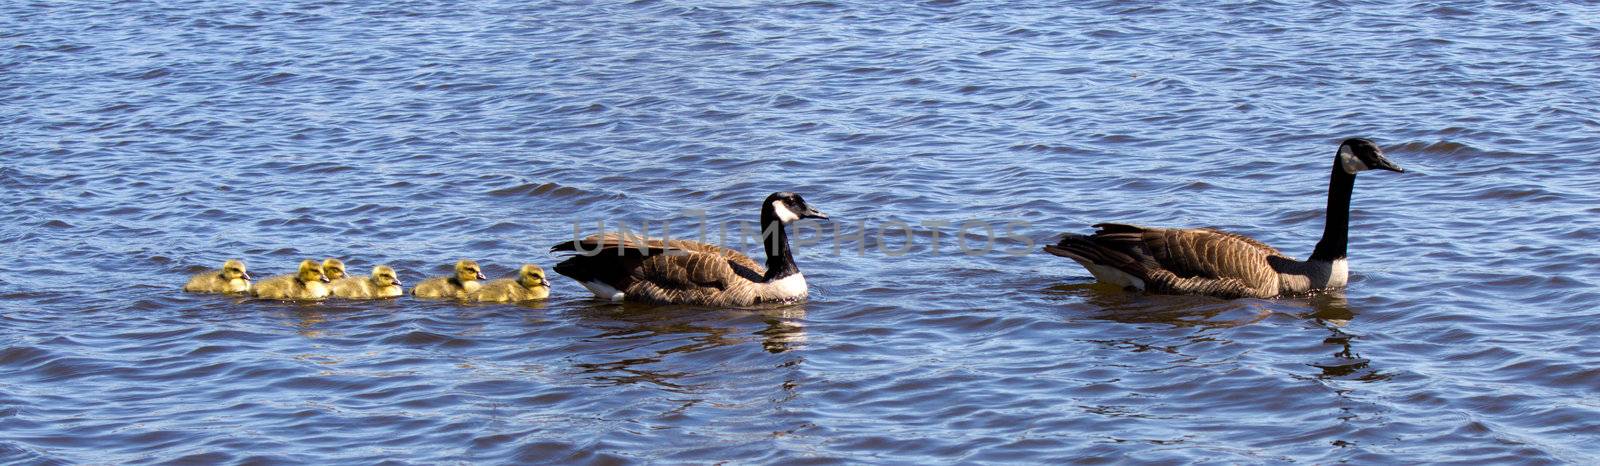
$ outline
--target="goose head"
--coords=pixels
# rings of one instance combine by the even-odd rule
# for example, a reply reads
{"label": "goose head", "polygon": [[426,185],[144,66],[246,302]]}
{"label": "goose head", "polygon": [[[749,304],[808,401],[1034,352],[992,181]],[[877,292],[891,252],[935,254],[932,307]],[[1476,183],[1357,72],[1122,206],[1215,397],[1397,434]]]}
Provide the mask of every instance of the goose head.
{"label": "goose head", "polygon": [[403,286],[402,282],[397,278],[397,274],[391,267],[384,265],[378,265],[373,268],[371,278],[376,285],[384,287],[393,286]]}
{"label": "goose head", "polygon": [[1372,169],[1379,169],[1397,172],[1404,172],[1405,170],[1387,159],[1377,144],[1370,140],[1362,138],[1353,138],[1343,141],[1336,157],[1336,165],[1347,174],[1354,175],[1359,172]]}
{"label": "goose head", "polygon": [[768,195],[763,206],[763,218],[774,218],[784,224],[788,224],[806,218],[825,219],[829,217],[806,203],[801,195],[791,192],[779,192]]}
{"label": "goose head", "polygon": [[303,283],[321,282],[326,283],[330,281],[326,276],[317,262],[313,260],[304,260],[300,263],[296,275],[296,279]]}
{"label": "goose head", "polygon": [[241,260],[233,259],[229,259],[223,265],[221,271],[221,277],[226,280],[251,280],[252,278],[248,273],[245,265]]}
{"label": "goose head", "polygon": [[322,272],[327,279],[334,280],[345,278],[346,275],[344,263],[340,260],[335,258],[327,258],[322,262],[321,267]]}
{"label": "goose head", "polygon": [[518,276],[518,283],[525,288],[531,289],[542,288],[548,288],[549,285],[545,277],[545,272],[540,266],[533,264],[525,264],[520,268]]}
{"label": "goose head", "polygon": [[482,272],[477,262],[472,260],[462,259],[455,264],[455,276],[458,281],[463,283],[478,280],[482,280],[486,278]]}

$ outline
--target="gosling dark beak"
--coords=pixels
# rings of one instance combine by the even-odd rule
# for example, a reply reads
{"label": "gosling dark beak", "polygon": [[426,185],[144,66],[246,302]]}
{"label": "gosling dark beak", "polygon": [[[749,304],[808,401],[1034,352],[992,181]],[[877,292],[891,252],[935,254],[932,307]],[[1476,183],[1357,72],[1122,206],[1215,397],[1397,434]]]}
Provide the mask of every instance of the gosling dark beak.
{"label": "gosling dark beak", "polygon": [[1376,158],[1370,168],[1387,170],[1399,173],[1404,173],[1405,170],[1389,160],[1380,152],[1376,156]]}
{"label": "gosling dark beak", "polygon": [[802,218],[827,219],[830,218],[822,212],[814,208],[808,206],[806,210],[799,216]]}
{"label": "gosling dark beak", "polygon": [[394,285],[397,286],[404,286],[404,284],[400,281],[397,279],[395,280],[394,281]]}
{"label": "gosling dark beak", "polygon": [[249,272],[242,272],[241,274],[243,279],[248,280],[253,280],[253,276],[252,278],[248,273]]}
{"label": "gosling dark beak", "polygon": [[487,278],[486,277],[481,271],[476,274],[476,279],[480,280],[484,280]]}
{"label": "gosling dark beak", "polygon": [[321,281],[324,283],[331,283],[331,279],[329,279],[326,275],[322,275],[324,276],[321,276]]}

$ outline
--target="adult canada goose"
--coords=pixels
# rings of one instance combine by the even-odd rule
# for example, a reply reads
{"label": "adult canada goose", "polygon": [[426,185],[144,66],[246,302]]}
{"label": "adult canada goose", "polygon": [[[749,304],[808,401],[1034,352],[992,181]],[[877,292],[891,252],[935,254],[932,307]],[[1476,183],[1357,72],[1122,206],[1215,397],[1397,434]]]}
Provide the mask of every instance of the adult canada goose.
{"label": "adult canada goose", "polygon": [[399,297],[403,294],[403,285],[392,268],[385,265],[379,265],[374,267],[370,276],[352,276],[341,279],[334,280],[330,286],[332,296],[340,298],[353,299],[373,299]]}
{"label": "adult canada goose", "polygon": [[255,286],[253,292],[255,296],[259,298],[285,300],[318,300],[326,298],[329,294],[329,290],[325,284],[329,281],[323,274],[317,262],[312,260],[302,260],[295,274],[275,276],[264,280]]}
{"label": "adult canada goose", "polygon": [[760,227],[773,233],[772,237],[763,236],[767,256],[765,268],[738,251],[696,241],[651,239],[615,234],[603,234],[555,245],[551,251],[570,251],[579,253],[556,265],[554,270],[579,282],[601,299],[715,306],[743,306],[767,302],[793,302],[806,299],[808,291],[804,278],[792,258],[784,225],[805,218],[827,219],[826,215],[808,205],[798,193],[778,192],[767,197],[761,208]]}
{"label": "adult canada goose", "polygon": [[547,298],[549,294],[549,286],[542,268],[534,264],[525,264],[520,269],[516,278],[506,278],[494,280],[485,284],[478,290],[468,295],[469,301],[484,302],[516,302],[543,299]]}
{"label": "adult canada goose", "polygon": [[208,271],[194,276],[184,285],[183,291],[198,293],[245,293],[250,291],[251,286],[250,277],[243,262],[236,259],[226,260],[221,269]]}
{"label": "adult canada goose", "polygon": [[1248,297],[1265,298],[1345,287],[1348,277],[1347,252],[1349,205],[1356,174],[1370,169],[1405,171],[1387,159],[1376,144],[1367,139],[1353,138],[1342,142],[1334,159],[1329,190],[1324,234],[1307,261],[1299,261],[1249,237],[1212,229],[1183,229],[1149,228],[1125,224],[1105,223],[1094,225],[1098,230],[1091,235],[1066,234],[1057,245],[1043,247],[1048,253],[1072,259],[1082,265],[1100,282],[1165,294],[1201,294],[1227,298]]}
{"label": "adult canada goose", "polygon": [[341,260],[334,258],[326,258],[321,265],[321,269],[325,277],[332,281],[336,281],[346,277],[346,272],[345,265]]}
{"label": "adult canada goose", "polygon": [[413,295],[419,298],[431,299],[464,298],[469,294],[479,289],[481,285],[479,281],[486,278],[482,273],[480,267],[475,261],[463,259],[455,264],[453,276],[428,278],[413,288]]}

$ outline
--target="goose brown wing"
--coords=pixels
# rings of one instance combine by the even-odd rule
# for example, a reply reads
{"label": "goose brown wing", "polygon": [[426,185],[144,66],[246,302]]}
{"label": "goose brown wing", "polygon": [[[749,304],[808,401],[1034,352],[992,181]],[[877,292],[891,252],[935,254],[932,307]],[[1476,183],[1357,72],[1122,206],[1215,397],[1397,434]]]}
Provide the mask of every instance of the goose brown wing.
{"label": "goose brown wing", "polygon": [[[551,248],[553,252],[569,251],[598,252],[594,255],[610,255],[673,256],[683,253],[697,253],[717,256],[735,264],[760,274],[765,272],[765,268],[741,252],[712,244],[686,240],[664,240],[657,238],[645,238],[635,235],[625,235],[617,233],[607,233],[600,235],[593,235],[579,240],[560,243]],[[623,250],[619,255],[618,248]]]}
{"label": "goose brown wing", "polygon": [[1136,242],[1144,257],[1146,279],[1170,291],[1232,297],[1245,296],[1269,296],[1276,293],[1276,271],[1269,265],[1268,257],[1287,257],[1270,246],[1245,236],[1213,229],[1182,229],[1148,228],[1117,224],[1101,224],[1095,237],[1105,237],[1121,242]]}
{"label": "goose brown wing", "polygon": [[1152,228],[1144,229],[1140,236],[1141,242],[1148,254],[1161,268],[1181,277],[1228,278],[1249,279],[1264,272],[1272,272],[1266,259],[1273,256],[1284,257],[1279,251],[1260,242],[1244,236],[1212,229],[1173,229]]}
{"label": "goose brown wing", "polygon": [[1058,245],[1046,247],[1046,251],[1082,262],[1112,267],[1144,281],[1148,290],[1158,292],[1204,294],[1223,297],[1268,296],[1276,293],[1276,273],[1269,264],[1268,257],[1285,257],[1274,248],[1244,236],[1212,229],[1179,229],[1151,228],[1124,224],[1104,223],[1095,225],[1097,231],[1091,235],[1065,235]]}
{"label": "goose brown wing", "polygon": [[709,244],[684,240],[665,240],[628,235],[606,234],[558,244],[551,250],[580,252],[555,266],[555,271],[583,282],[596,280],[622,291],[632,299],[656,302],[714,304],[726,302],[737,303],[750,297],[754,290],[752,284],[761,280],[765,269],[747,256],[731,249]]}

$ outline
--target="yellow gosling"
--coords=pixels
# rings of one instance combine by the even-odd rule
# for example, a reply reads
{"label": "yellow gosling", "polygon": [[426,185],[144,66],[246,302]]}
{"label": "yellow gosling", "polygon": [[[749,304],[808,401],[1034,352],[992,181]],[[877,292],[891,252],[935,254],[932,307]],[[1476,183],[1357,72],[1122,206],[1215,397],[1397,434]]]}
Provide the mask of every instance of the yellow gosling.
{"label": "yellow gosling", "polygon": [[318,300],[326,298],[329,294],[329,289],[325,284],[329,281],[323,273],[317,262],[312,260],[305,260],[300,263],[297,273],[272,277],[264,280],[254,286],[254,295],[259,298],[283,300]]}
{"label": "yellow gosling", "polygon": [[235,258],[225,261],[221,269],[209,271],[192,276],[184,286],[182,291],[197,293],[248,293],[251,288],[251,278],[243,262]]}
{"label": "yellow gosling", "polygon": [[486,279],[476,261],[462,259],[455,264],[455,275],[446,277],[433,277],[420,282],[413,290],[413,295],[419,298],[428,299],[464,299],[471,293],[477,291],[481,286],[479,280]]}
{"label": "yellow gosling", "polygon": [[540,266],[533,264],[525,264],[520,269],[516,278],[506,278],[494,280],[485,284],[476,292],[469,294],[468,300],[478,302],[517,302],[544,299],[549,296],[549,285],[545,277],[545,272]]}
{"label": "yellow gosling", "polygon": [[374,267],[370,276],[353,276],[333,281],[330,286],[332,295],[339,298],[354,299],[375,299],[399,297],[403,294],[403,285],[392,268],[385,265],[379,265]]}
{"label": "yellow gosling", "polygon": [[331,281],[336,281],[347,277],[344,263],[340,260],[335,258],[327,258],[322,262],[321,269],[323,274]]}

